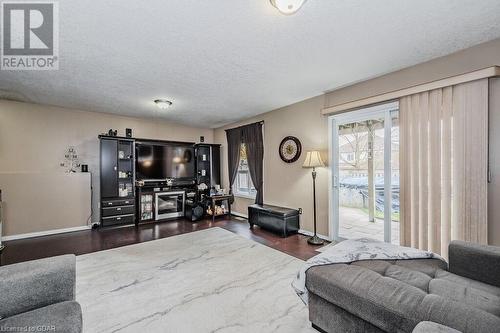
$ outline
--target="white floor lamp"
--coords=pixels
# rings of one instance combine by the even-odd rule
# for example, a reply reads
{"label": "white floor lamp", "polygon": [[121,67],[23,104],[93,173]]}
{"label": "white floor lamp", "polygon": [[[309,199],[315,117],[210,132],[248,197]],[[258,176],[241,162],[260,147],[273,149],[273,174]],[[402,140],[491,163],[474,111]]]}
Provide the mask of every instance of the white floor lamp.
{"label": "white floor lamp", "polygon": [[316,207],[316,195],[315,190],[316,172],[315,167],[324,167],[324,164],[321,158],[319,151],[308,151],[302,168],[312,168],[313,188],[313,201],[314,231],[314,235],[308,239],[308,243],[314,245],[322,245],[325,241],[317,236],[317,230]]}

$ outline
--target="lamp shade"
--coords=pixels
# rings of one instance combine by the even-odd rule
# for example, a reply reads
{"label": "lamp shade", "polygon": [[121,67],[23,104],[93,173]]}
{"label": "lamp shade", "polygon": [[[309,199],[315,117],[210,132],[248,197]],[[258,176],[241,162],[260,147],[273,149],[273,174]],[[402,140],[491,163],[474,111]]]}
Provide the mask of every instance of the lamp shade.
{"label": "lamp shade", "polygon": [[279,10],[282,14],[289,15],[296,13],[302,6],[305,2],[307,0],[270,0],[271,4]]}
{"label": "lamp shade", "polygon": [[325,166],[323,160],[322,162],[321,156],[319,151],[308,151],[304,162],[303,164],[303,168],[310,168],[321,167]]}

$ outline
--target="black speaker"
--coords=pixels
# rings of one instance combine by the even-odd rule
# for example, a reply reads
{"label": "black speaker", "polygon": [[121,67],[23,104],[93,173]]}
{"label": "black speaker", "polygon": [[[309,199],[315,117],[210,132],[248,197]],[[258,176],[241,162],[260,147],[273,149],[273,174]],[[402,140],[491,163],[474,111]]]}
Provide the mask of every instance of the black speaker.
{"label": "black speaker", "polygon": [[200,136],[200,142],[203,143],[204,143],[205,138],[203,137],[205,136]]}
{"label": "black speaker", "polygon": [[126,128],[126,137],[128,138],[132,138],[132,129],[128,128]]}
{"label": "black speaker", "polygon": [[197,204],[194,204],[196,205],[186,207],[185,217],[192,222],[198,221],[202,219],[204,215],[204,209],[201,205]]}

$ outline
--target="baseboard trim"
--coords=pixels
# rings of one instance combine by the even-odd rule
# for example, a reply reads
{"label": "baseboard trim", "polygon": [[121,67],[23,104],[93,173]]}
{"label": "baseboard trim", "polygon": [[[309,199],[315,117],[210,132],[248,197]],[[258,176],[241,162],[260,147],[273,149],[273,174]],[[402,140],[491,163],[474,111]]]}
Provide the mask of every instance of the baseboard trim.
{"label": "baseboard trim", "polygon": [[[298,232],[301,234],[308,236],[313,236],[314,234],[315,233],[306,230],[300,229]],[[332,241],[332,239],[330,239],[330,237],[324,235],[318,234],[316,235],[322,239],[329,241]]]}
{"label": "baseboard trim", "polygon": [[[313,236],[314,234],[315,233],[305,230],[301,229],[297,232],[299,233],[308,236]],[[248,215],[236,212],[232,212],[231,214],[242,218],[248,219]],[[332,239],[330,239],[330,237],[324,235],[318,234],[317,234],[319,237],[323,239],[328,241],[332,241]]]}
{"label": "baseboard trim", "polygon": [[235,212],[231,212],[232,215],[243,218],[248,219],[248,215],[246,214]]}
{"label": "baseboard trim", "polygon": [[79,227],[75,227],[58,229],[44,231],[13,235],[8,236],[4,236],[2,237],[2,241],[7,241],[38,237],[57,234],[72,232],[79,231],[87,230],[91,229],[91,226],[77,226]]}

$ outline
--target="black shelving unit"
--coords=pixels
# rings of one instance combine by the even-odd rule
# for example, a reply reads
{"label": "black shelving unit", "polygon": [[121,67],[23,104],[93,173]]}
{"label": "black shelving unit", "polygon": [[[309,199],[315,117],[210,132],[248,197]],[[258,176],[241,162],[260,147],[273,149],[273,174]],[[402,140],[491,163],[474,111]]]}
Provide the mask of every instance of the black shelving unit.
{"label": "black shelving unit", "polygon": [[217,144],[209,144],[201,143],[195,145],[196,153],[196,184],[198,187],[202,184],[206,184],[206,190],[199,190],[198,192],[197,203],[201,204],[205,211],[208,208],[209,204],[207,198],[210,194],[210,190],[217,185],[221,185],[220,153],[221,145]]}
{"label": "black shelving unit", "polygon": [[101,214],[101,226],[127,224],[135,223],[135,144],[133,139],[121,137],[103,136],[99,136],[100,142],[100,192]]}
{"label": "black shelving unit", "polygon": [[209,189],[216,185],[220,185],[221,176],[220,173],[220,145],[216,144],[201,144],[195,144],[196,154],[196,159],[197,181],[197,185],[204,183]]}

